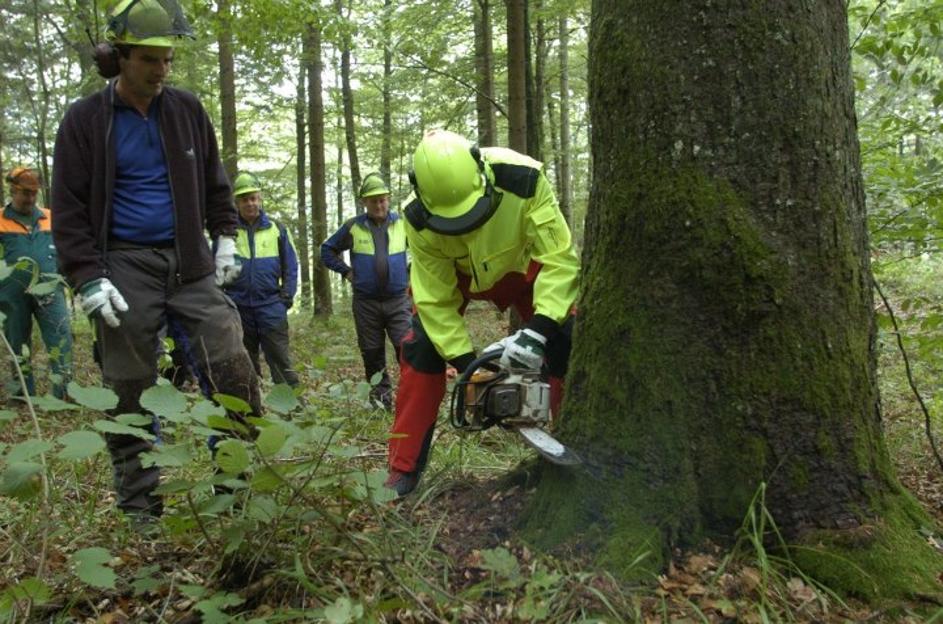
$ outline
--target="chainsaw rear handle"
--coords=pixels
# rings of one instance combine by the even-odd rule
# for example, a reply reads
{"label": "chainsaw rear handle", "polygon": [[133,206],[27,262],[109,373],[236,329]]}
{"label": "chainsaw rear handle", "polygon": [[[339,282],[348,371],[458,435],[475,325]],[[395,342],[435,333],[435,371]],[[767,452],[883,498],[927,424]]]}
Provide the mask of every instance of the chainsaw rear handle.
{"label": "chainsaw rear handle", "polygon": [[483,368],[497,372],[502,369],[494,362],[499,359],[505,349],[501,347],[484,353],[471,362],[456,380],[452,393],[450,409],[450,421],[454,428],[463,429],[468,427],[468,422],[465,417],[465,388],[473,375],[478,369]]}

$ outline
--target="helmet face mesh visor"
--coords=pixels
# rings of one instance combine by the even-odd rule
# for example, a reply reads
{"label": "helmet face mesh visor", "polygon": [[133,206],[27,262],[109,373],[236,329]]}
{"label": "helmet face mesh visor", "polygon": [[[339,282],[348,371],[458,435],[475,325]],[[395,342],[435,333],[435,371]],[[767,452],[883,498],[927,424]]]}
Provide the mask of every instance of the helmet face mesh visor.
{"label": "helmet face mesh visor", "polygon": [[126,8],[111,18],[108,28],[119,40],[128,34],[139,40],[156,37],[163,37],[180,36],[193,37],[193,31],[176,0],[132,0]]}

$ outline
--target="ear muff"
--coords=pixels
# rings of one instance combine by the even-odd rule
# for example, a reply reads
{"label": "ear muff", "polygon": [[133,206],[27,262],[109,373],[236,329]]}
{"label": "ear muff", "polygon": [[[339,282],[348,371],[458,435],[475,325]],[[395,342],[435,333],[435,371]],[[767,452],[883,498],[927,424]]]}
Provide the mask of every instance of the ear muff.
{"label": "ear muff", "polygon": [[477,145],[473,145],[470,149],[471,155],[477,163],[479,171],[484,178],[485,184],[485,191],[471,209],[461,216],[450,218],[442,217],[431,212],[423,203],[414,170],[408,171],[408,177],[414,191],[415,199],[405,208],[404,213],[407,219],[414,229],[420,231],[426,228],[436,233],[444,235],[462,235],[477,229],[487,221],[494,213],[500,204],[503,194],[495,191],[490,179],[485,171],[485,165]]}
{"label": "ear muff", "polygon": [[109,42],[102,42],[93,47],[93,58],[99,75],[106,79],[112,78],[116,76],[120,73],[119,52],[116,46]]}

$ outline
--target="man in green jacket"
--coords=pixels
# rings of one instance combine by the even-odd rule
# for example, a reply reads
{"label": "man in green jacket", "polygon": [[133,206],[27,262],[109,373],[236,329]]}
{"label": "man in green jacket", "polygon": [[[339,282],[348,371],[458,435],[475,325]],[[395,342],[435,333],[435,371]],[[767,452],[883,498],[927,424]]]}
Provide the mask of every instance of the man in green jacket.
{"label": "man in green jacket", "polygon": [[[40,180],[36,171],[26,167],[16,167],[5,177],[10,187],[11,199],[0,217],[0,244],[3,250],[3,259],[11,273],[0,281],[0,311],[4,316],[4,334],[18,360],[29,395],[35,394],[35,380],[31,369],[29,349],[34,316],[38,323],[49,360],[52,374],[50,391],[56,398],[64,398],[66,386],[71,376],[72,342],[69,313],[65,299],[63,282],[57,273],[57,256],[52,237],[50,210],[37,207]],[[22,388],[15,372],[6,385],[11,395],[22,395]]]}
{"label": "man in green jacket", "polygon": [[386,485],[402,496],[415,489],[426,463],[439,404],[444,396],[446,362],[462,372],[476,357],[463,317],[469,299],[490,300],[503,310],[512,305],[526,322],[522,329],[501,341],[504,366],[542,370],[551,383],[551,411],[558,413],[570,347],[573,305],[577,295],[579,266],[569,231],[540,162],[506,148],[479,148],[457,134],[435,130],[424,137],[414,153],[410,177],[416,198],[406,207],[407,237],[412,258],[410,281],[416,312],[401,349],[401,373],[389,451],[389,478]]}

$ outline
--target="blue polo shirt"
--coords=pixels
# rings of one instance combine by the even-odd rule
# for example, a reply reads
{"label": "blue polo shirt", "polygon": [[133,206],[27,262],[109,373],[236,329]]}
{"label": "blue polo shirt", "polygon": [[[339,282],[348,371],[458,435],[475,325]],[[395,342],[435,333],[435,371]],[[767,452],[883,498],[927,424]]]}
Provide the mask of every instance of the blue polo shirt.
{"label": "blue polo shirt", "polygon": [[173,203],[169,178],[160,136],[157,107],[159,96],[153,99],[146,116],[142,116],[137,110],[121,101],[116,93],[113,130],[116,158],[116,173],[110,229],[111,236],[121,240],[142,244],[166,244],[173,241],[175,233]]}

